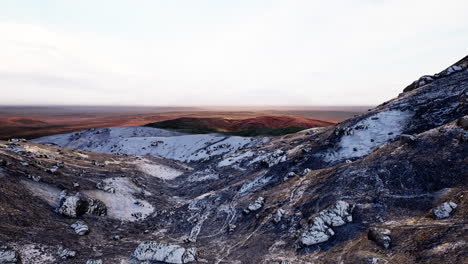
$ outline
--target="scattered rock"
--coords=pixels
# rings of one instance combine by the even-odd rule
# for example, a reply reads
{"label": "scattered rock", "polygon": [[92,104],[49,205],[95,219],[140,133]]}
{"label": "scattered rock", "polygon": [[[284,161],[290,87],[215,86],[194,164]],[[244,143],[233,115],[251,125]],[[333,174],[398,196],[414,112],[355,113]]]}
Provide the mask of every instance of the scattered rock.
{"label": "scattered rock", "polygon": [[96,184],[96,188],[104,191],[110,193],[115,193],[115,189],[107,184],[106,182],[102,181],[101,181]]}
{"label": "scattered rock", "polygon": [[230,233],[234,232],[237,227],[235,224],[229,224],[228,227],[228,232],[232,232]]}
{"label": "scattered rock", "polygon": [[48,167],[45,171],[49,173],[54,174],[57,172],[58,168],[57,166],[52,166],[54,167],[49,168]]}
{"label": "scattered rock", "polygon": [[468,116],[466,116],[459,118],[457,121],[457,125],[465,130],[468,130]]}
{"label": "scattered rock", "polygon": [[11,249],[7,246],[0,242],[0,264],[11,264],[18,263],[19,261],[19,257],[18,253],[14,250]]}
{"label": "scattered rock", "polygon": [[196,248],[189,248],[187,249],[178,245],[161,243],[155,242],[147,241],[142,243],[136,248],[131,257],[135,260],[139,261],[140,263],[146,261],[158,261],[166,263],[179,264],[189,263],[196,260]]}
{"label": "scattered rock", "polygon": [[37,182],[39,182],[41,180],[41,176],[37,175],[33,175],[32,177],[31,175],[32,180],[33,180]]}
{"label": "scattered rock", "polygon": [[74,258],[76,255],[76,251],[75,251],[68,249],[62,249],[64,250],[60,250],[58,254],[60,258],[66,260],[64,259]]}
{"label": "scattered rock", "polygon": [[16,143],[23,142],[27,142],[27,140],[23,138],[12,138],[8,140],[8,142],[12,142]]}
{"label": "scattered rock", "polygon": [[105,164],[104,163],[100,163],[94,160],[93,159],[92,163],[94,166],[103,167],[105,167]]}
{"label": "scattered rock", "polygon": [[371,257],[370,258],[366,258],[363,263],[364,264],[387,264],[388,262],[387,260],[379,258]]}
{"label": "scattered rock", "polygon": [[71,225],[71,226],[77,234],[81,236],[85,235],[89,233],[89,228],[86,224],[86,223],[82,221],[78,221]]}
{"label": "scattered rock", "polygon": [[403,144],[407,144],[414,143],[416,141],[416,137],[412,135],[405,134],[401,134],[400,137],[400,142]]}
{"label": "scattered rock", "polygon": [[433,209],[432,211],[434,219],[441,219],[448,218],[454,209],[457,208],[457,204],[452,202],[446,202],[442,204]]}
{"label": "scattered rock", "polygon": [[303,170],[301,174],[301,176],[304,176],[312,171],[310,168],[307,168]]}
{"label": "scattered rock", "polygon": [[246,214],[250,214],[248,213],[259,210],[264,204],[264,198],[262,197],[258,197],[255,201],[249,204],[247,208],[242,211]]}
{"label": "scattered rock", "polygon": [[377,243],[380,246],[386,249],[390,248],[391,238],[390,236],[391,232],[389,229],[381,228],[377,228],[373,227],[375,228],[370,228],[368,232],[368,239],[373,241]]}
{"label": "scattered rock", "polygon": [[102,264],[103,262],[103,261],[99,259],[97,260],[87,260],[86,264]]}
{"label": "scattered rock", "polygon": [[284,176],[283,180],[286,181],[290,178],[297,176],[298,175],[294,172],[291,172],[287,173],[285,177]]}
{"label": "scattered rock", "polygon": [[275,215],[274,214],[273,220],[275,223],[279,223],[284,215],[285,214],[285,210],[280,208],[281,209],[278,209]]}
{"label": "scattered rock", "polygon": [[312,224],[308,227],[306,231],[301,234],[300,243],[305,246],[308,246],[324,242],[326,241],[335,234],[331,227],[341,226],[347,223],[352,222],[352,213],[354,206],[346,202],[342,201],[338,201],[333,208],[327,209],[321,212],[313,219]]}

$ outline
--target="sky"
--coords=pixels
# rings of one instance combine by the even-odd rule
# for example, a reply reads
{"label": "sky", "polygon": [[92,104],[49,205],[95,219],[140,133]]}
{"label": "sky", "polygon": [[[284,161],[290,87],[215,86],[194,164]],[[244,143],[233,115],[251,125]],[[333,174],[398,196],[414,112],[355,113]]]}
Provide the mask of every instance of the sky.
{"label": "sky", "polygon": [[343,105],[376,105],[397,96],[408,84],[423,75],[439,72],[468,54],[468,1],[464,0],[322,0],[235,0],[79,0],[0,0],[0,105],[45,105],[49,104],[76,105],[219,106],[253,105],[260,106],[289,105],[302,106]]}

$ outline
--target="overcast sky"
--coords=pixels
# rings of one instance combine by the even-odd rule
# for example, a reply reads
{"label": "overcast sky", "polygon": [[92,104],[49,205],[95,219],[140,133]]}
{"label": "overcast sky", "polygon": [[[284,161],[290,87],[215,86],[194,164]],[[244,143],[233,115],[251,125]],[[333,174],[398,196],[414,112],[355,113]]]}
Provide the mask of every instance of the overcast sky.
{"label": "overcast sky", "polygon": [[187,105],[373,105],[397,96],[403,88],[421,75],[438,72],[468,54],[468,0],[395,0],[293,1],[241,0],[160,0],[0,0],[0,104]]}

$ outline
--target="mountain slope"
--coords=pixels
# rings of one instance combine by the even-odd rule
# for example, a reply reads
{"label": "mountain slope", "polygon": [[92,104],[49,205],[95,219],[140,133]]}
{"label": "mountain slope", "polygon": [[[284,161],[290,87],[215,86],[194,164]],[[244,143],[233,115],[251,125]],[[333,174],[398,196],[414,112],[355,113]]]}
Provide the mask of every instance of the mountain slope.
{"label": "mountain slope", "polygon": [[[26,142],[0,142],[0,239],[6,247],[0,247],[0,257],[16,255],[23,263],[85,263],[90,260],[101,260],[105,263],[442,263],[464,263],[467,255],[468,193],[466,178],[468,169],[468,111],[466,103],[468,87],[468,68],[460,66],[406,92],[364,114],[332,126],[315,128],[284,136],[253,140],[235,147],[223,142],[238,139],[216,135],[183,135],[151,128],[104,129],[40,139],[36,142],[53,143],[66,148]],[[88,234],[80,236],[71,227],[79,219],[90,229]],[[188,146],[183,139],[188,136],[204,136],[198,147]],[[110,155],[113,145],[124,150],[137,145],[139,151]],[[175,154],[182,149],[191,155],[207,155],[200,159],[184,158]],[[76,256],[62,259],[64,249],[74,250]],[[156,138],[164,143],[141,143]],[[109,153],[90,152],[74,148],[80,148]],[[140,150],[150,144],[152,151]],[[151,154],[139,157],[131,154]],[[466,58],[457,65],[465,65]]]}

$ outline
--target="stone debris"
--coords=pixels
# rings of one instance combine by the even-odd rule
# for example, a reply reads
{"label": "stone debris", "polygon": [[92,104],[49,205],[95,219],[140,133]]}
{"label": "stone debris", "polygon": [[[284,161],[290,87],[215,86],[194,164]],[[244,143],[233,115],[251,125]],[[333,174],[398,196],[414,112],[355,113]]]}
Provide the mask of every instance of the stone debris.
{"label": "stone debris", "polygon": [[88,260],[87,259],[86,264],[103,264],[103,261],[99,259],[97,260],[90,260],[92,259]]}
{"label": "stone debris", "polygon": [[115,193],[115,189],[107,184],[106,182],[102,181],[101,181],[96,184],[96,188],[109,193]]}
{"label": "stone debris", "polygon": [[288,173],[287,173],[285,177],[283,179],[284,181],[288,181],[287,180],[296,176],[298,175],[294,172],[290,172]]}
{"label": "stone debris", "polygon": [[346,202],[342,201],[338,201],[334,207],[325,210],[319,213],[313,220],[305,232],[303,232],[300,238],[300,243],[305,246],[308,246],[324,242],[326,241],[335,234],[332,228],[333,227],[341,226],[347,223],[352,222],[352,213],[354,206]]}
{"label": "stone debris", "polygon": [[373,257],[369,257],[364,260],[363,264],[388,264],[388,261],[384,259],[380,258]]}
{"label": "stone debris", "polygon": [[381,228],[376,228],[374,227],[369,229],[368,234],[368,239],[373,241],[383,248],[388,249],[390,246],[391,241],[391,237],[390,236],[391,232],[389,229]]}
{"label": "stone debris", "polygon": [[54,166],[50,168],[47,168],[45,171],[49,173],[54,174],[56,173],[59,167],[55,166]]}
{"label": "stone debris", "polygon": [[71,225],[71,226],[77,234],[81,236],[85,235],[89,233],[89,228],[87,224],[85,222],[81,221],[78,221]]}
{"label": "stone debris", "polygon": [[235,224],[229,224],[228,227],[228,232],[232,232],[230,233],[234,232],[237,227]]}
{"label": "stone debris", "polygon": [[264,198],[262,197],[258,197],[255,201],[249,204],[247,208],[242,211],[246,214],[249,214],[251,212],[256,211],[263,207],[264,203]]}
{"label": "stone debris", "polygon": [[63,249],[61,250],[60,250],[58,254],[60,258],[66,260],[64,259],[74,258],[76,255],[76,251],[75,251],[68,249]]}
{"label": "stone debris", "polygon": [[401,134],[400,137],[400,142],[403,144],[410,144],[415,142],[416,141],[416,137],[412,135],[405,134]]}
{"label": "stone debris", "polygon": [[143,242],[136,248],[131,257],[139,263],[147,261],[152,262],[158,261],[166,263],[179,264],[189,263],[196,260],[196,248],[185,248],[178,245],[161,243],[149,241],[145,241],[147,242]]}
{"label": "stone debris", "polygon": [[432,211],[434,219],[444,219],[449,217],[453,211],[453,210],[457,208],[457,204],[452,202],[445,202],[433,209]]}
{"label": "stone debris", "polygon": [[305,176],[306,175],[312,171],[310,168],[307,168],[303,170],[301,174],[301,176]]}
{"label": "stone debris", "polygon": [[279,208],[273,218],[273,220],[275,223],[279,223],[284,215],[286,211],[285,210],[280,208],[280,210]]}
{"label": "stone debris", "polygon": [[92,163],[94,166],[103,167],[105,167],[105,164],[104,163],[100,163],[94,160],[93,159]]}
{"label": "stone debris", "polygon": [[457,121],[457,125],[465,130],[468,130],[468,116],[466,116],[459,118]]}

